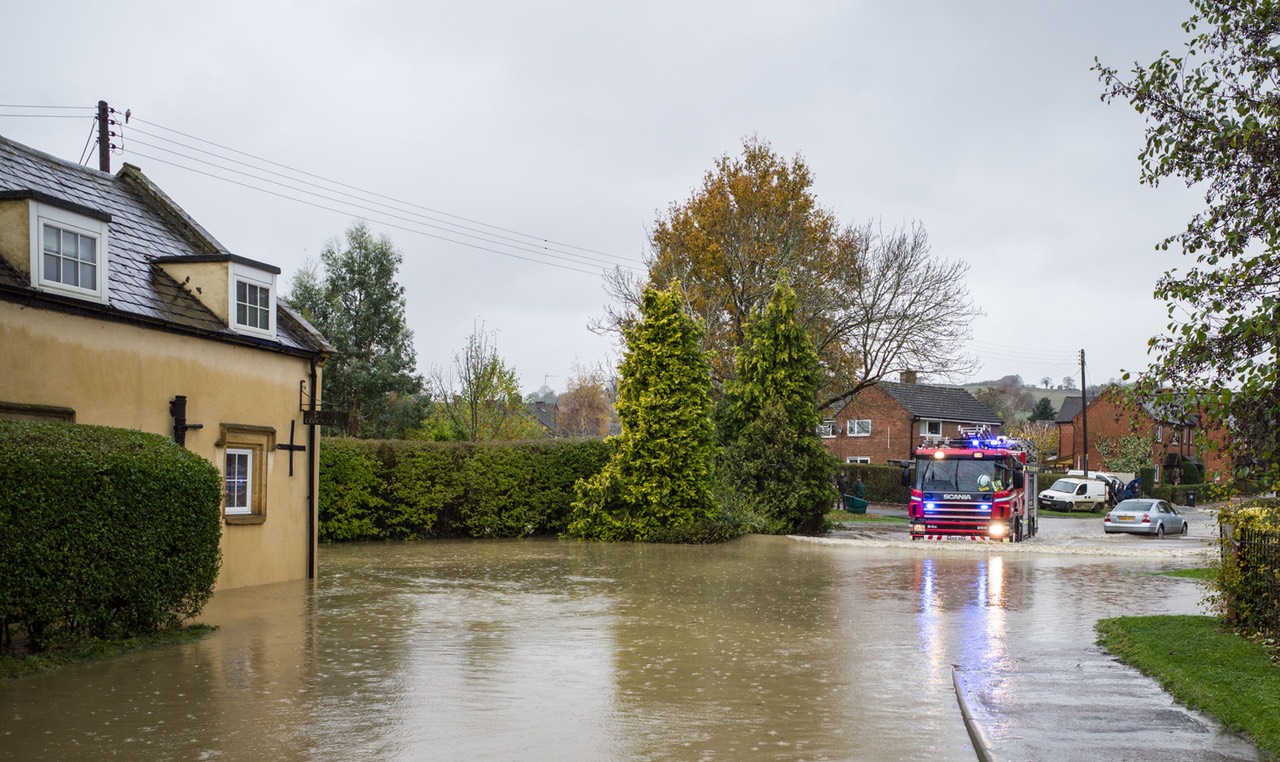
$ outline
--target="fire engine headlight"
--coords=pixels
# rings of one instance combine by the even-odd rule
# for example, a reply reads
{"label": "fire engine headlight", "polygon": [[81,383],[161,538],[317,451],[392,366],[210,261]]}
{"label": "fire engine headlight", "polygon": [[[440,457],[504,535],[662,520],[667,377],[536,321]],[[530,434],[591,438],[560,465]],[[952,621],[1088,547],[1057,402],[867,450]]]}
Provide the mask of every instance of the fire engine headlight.
{"label": "fire engine headlight", "polygon": [[924,524],[913,524],[910,530],[914,533],[924,533],[926,528]]}
{"label": "fire engine headlight", "polygon": [[993,537],[1002,537],[1007,535],[1009,531],[1009,525],[1003,522],[992,522],[989,527],[989,534]]}

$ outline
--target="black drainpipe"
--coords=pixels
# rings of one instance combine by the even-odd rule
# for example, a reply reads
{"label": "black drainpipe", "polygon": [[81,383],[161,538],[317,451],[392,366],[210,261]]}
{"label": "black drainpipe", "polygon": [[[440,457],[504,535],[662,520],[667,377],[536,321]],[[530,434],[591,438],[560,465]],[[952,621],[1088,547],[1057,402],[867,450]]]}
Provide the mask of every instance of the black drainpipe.
{"label": "black drainpipe", "polygon": [[[316,484],[318,459],[316,425],[312,423],[308,424],[307,443],[308,464],[307,469],[307,490],[308,562],[307,579],[315,578],[317,529],[316,524]],[[310,360],[309,377],[311,389],[310,406],[313,422],[317,407],[316,398],[318,390],[317,361],[313,355]]]}

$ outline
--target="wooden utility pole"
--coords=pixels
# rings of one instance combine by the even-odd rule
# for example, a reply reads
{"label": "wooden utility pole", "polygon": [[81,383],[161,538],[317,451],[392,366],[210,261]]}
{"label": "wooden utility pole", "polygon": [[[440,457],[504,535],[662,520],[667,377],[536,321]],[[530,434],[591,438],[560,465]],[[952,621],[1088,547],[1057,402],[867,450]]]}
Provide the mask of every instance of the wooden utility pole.
{"label": "wooden utility pole", "polygon": [[1080,353],[1081,385],[1081,404],[1083,455],[1083,463],[1085,478],[1089,478],[1089,445],[1087,423],[1087,391],[1085,371],[1085,351],[1081,348]]}
{"label": "wooden utility pole", "polygon": [[110,156],[109,111],[107,101],[99,100],[98,105],[97,117],[99,169],[104,172],[110,173]]}

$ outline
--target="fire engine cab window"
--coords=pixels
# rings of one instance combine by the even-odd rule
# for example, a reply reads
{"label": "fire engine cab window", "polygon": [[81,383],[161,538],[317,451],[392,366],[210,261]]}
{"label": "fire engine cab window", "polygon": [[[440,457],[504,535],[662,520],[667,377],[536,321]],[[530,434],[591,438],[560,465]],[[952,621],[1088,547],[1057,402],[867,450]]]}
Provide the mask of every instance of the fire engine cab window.
{"label": "fire engine cab window", "polygon": [[934,460],[930,459],[920,464],[920,489],[929,492],[949,491],[962,492],[980,492],[979,477],[984,476],[991,480],[995,480],[995,463],[991,461],[984,461],[961,459]]}

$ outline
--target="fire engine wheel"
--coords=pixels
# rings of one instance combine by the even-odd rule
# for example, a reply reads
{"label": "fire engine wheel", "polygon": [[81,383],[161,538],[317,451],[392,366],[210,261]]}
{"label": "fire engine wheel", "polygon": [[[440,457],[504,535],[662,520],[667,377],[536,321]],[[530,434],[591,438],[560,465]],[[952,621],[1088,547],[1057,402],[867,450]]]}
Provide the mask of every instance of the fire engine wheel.
{"label": "fire engine wheel", "polygon": [[1013,535],[1013,542],[1018,543],[1022,542],[1024,537],[1023,522],[1022,517],[1018,517],[1014,522]]}

